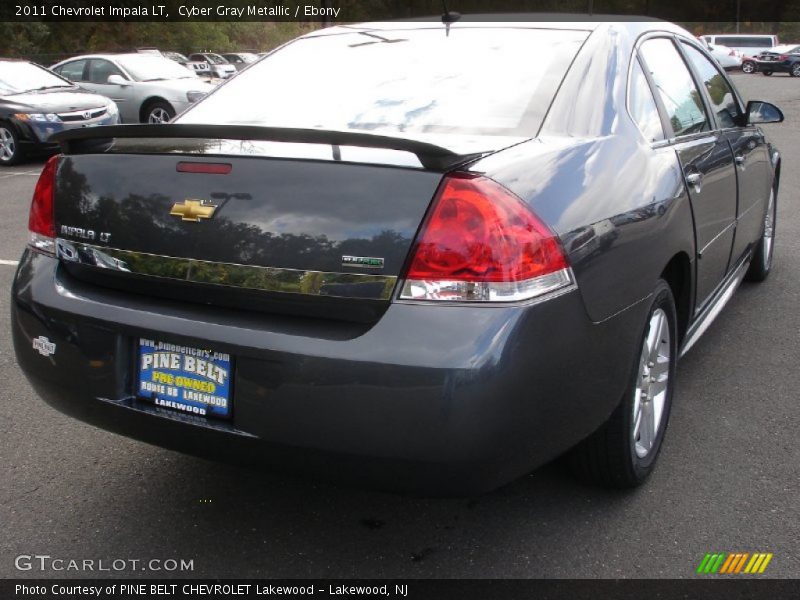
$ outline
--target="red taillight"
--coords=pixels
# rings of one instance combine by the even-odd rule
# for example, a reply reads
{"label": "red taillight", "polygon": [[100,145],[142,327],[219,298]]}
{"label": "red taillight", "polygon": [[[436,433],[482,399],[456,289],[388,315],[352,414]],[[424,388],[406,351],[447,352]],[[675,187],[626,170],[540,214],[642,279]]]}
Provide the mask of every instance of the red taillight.
{"label": "red taillight", "polygon": [[515,195],[491,179],[463,173],[446,176],[433,202],[433,207],[424,224],[412,251],[412,257],[400,298],[413,299],[469,301],[496,301],[528,299],[573,283],[571,273],[560,243],[552,231]]}
{"label": "red taillight", "polygon": [[55,187],[55,178],[59,157],[58,155],[50,158],[46,163],[36,184],[31,204],[29,216],[30,245],[37,250],[47,253],[53,254],[55,249],[54,193]]}
{"label": "red taillight", "polygon": [[778,60],[784,61],[788,59],[789,57],[786,55],[779,55],[778,58]]}

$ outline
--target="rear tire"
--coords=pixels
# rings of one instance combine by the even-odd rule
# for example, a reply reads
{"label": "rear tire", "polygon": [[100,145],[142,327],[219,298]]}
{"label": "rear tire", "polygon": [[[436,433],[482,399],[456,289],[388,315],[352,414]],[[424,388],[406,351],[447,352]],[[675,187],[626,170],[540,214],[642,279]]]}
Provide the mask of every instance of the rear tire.
{"label": "rear tire", "polygon": [[775,230],[777,211],[777,202],[775,188],[773,187],[769,198],[767,210],[765,214],[761,237],[753,253],[750,266],[745,276],[746,280],[753,282],[760,282],[765,280],[771,271],[773,259]]}
{"label": "rear tire", "polygon": [[641,485],[653,471],[668,423],[672,399],[677,359],[677,319],[674,299],[670,288],[665,281],[659,280],[655,288],[641,338],[641,352],[636,355],[633,367],[633,375],[620,403],[606,422],[594,433],[572,450],[569,457],[573,471],[582,480],[605,487],[624,489]]}
{"label": "rear tire", "polygon": [[12,166],[20,163],[24,158],[24,151],[19,141],[19,137],[14,127],[9,124],[0,122],[0,166]]}
{"label": "rear tire", "polygon": [[795,62],[792,66],[790,70],[790,75],[793,77],[800,77],[800,62]]}
{"label": "rear tire", "polygon": [[771,76],[773,73],[773,71],[763,71],[763,75],[766,76]]}
{"label": "rear tire", "polygon": [[750,74],[754,72],[755,72],[755,64],[750,61],[746,61],[742,63],[741,70],[745,73]]}

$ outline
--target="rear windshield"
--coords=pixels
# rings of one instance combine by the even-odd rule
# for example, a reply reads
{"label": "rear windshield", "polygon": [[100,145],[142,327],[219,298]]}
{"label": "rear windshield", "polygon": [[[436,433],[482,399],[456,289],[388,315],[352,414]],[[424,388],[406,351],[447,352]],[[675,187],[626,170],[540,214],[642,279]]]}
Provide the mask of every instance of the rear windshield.
{"label": "rear windshield", "polygon": [[588,32],[521,28],[453,28],[447,33],[444,28],[359,32],[299,39],[254,65],[196,105],[178,120],[183,123],[237,124],[393,133],[440,133],[490,135],[535,135],[558,87]]}

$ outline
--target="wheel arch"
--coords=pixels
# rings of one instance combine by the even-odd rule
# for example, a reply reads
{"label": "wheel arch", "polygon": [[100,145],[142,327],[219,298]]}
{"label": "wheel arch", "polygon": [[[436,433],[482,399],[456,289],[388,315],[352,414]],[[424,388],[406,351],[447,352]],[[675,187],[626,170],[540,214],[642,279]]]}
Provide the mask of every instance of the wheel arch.
{"label": "wheel arch", "polygon": [[139,122],[144,122],[146,114],[149,109],[153,104],[161,102],[168,104],[175,112],[175,107],[170,101],[165,98],[161,96],[154,95],[149,97],[144,100],[140,106],[139,113]]}
{"label": "wheel arch", "polygon": [[691,260],[685,252],[681,251],[672,256],[661,273],[661,278],[665,280],[671,289],[676,305],[678,336],[678,347],[682,341],[688,328],[691,312],[692,283],[691,274]]}

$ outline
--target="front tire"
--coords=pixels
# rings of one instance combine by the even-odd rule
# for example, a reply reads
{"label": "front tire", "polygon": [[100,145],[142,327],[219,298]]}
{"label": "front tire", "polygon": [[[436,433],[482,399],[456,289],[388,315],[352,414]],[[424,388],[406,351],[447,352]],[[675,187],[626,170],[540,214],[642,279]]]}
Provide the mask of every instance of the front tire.
{"label": "front tire", "polygon": [[0,166],[12,166],[20,163],[24,158],[24,152],[20,144],[18,135],[15,130],[11,125],[0,122]]}
{"label": "front tire", "polygon": [[745,73],[750,74],[754,72],[755,72],[755,64],[750,61],[746,61],[742,63],[741,70]]}
{"label": "front tire", "polygon": [[168,123],[174,118],[176,113],[173,107],[167,102],[158,101],[149,104],[145,112],[145,123],[154,124]]}
{"label": "front tire", "polygon": [[748,281],[757,282],[765,281],[771,271],[773,259],[775,230],[777,211],[777,205],[775,189],[774,186],[770,193],[767,210],[765,214],[761,237],[753,253],[750,266],[745,277]]}
{"label": "front tire", "polygon": [[773,71],[763,71],[763,75],[766,76],[771,76],[773,73]]}
{"label": "front tire", "polygon": [[793,77],[800,77],[800,62],[796,62],[798,63],[793,64],[790,70],[790,75]]}
{"label": "front tire", "polygon": [[570,462],[576,475],[583,480],[606,487],[624,489],[641,485],[653,471],[667,426],[671,407],[677,359],[677,322],[675,304],[671,290],[665,281],[659,280],[654,291],[641,339],[641,352],[636,356],[632,379],[620,403],[606,422],[595,432],[571,451]]}

